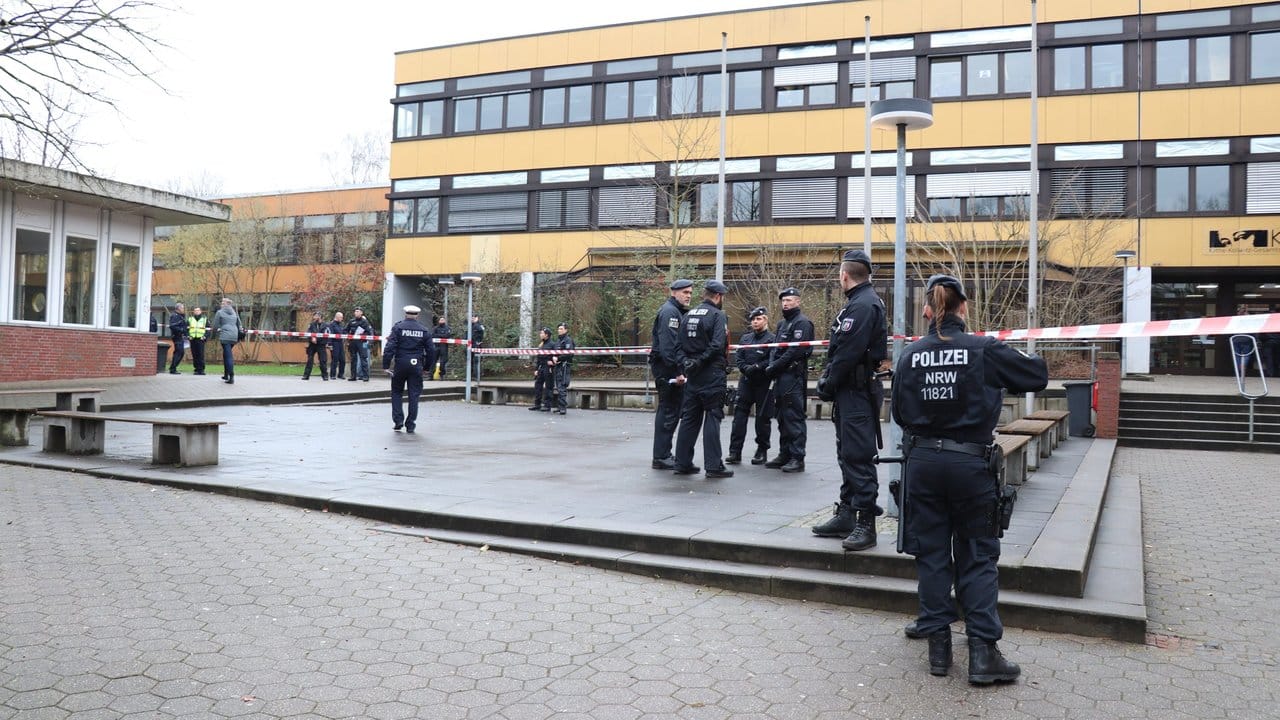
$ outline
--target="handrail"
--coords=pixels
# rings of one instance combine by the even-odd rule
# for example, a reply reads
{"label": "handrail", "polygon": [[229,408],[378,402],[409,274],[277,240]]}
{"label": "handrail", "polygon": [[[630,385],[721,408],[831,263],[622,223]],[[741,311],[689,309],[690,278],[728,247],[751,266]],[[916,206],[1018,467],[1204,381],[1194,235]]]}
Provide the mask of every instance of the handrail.
{"label": "handrail", "polygon": [[[1243,334],[1237,334],[1230,337],[1231,349],[1233,357],[1233,370],[1237,383],[1238,392],[1244,398],[1252,401],[1267,396],[1269,392],[1256,339],[1253,335]],[[1261,394],[1251,394],[1246,391],[1245,384],[1247,377],[1247,371],[1241,367],[1247,365],[1249,358],[1253,358],[1258,370],[1258,375],[1261,382]],[[1251,349],[1246,352],[1242,353],[1237,350],[1237,339],[1246,339]]]}

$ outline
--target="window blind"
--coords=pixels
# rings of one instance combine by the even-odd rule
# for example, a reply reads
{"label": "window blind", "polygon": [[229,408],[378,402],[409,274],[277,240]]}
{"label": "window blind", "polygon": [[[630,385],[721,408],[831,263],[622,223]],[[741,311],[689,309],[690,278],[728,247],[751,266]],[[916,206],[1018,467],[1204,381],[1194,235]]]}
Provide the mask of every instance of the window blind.
{"label": "window blind", "polygon": [[926,195],[930,198],[969,197],[993,197],[1030,194],[1030,180],[1029,171],[1005,171],[1003,172],[983,172],[930,174],[926,181]]}
{"label": "window blind", "polygon": [[651,226],[655,224],[656,210],[656,191],[654,187],[634,186],[602,187],[599,192],[599,226],[604,227],[639,226]]}
{"label": "window blind", "polygon": [[587,227],[589,223],[590,191],[587,187],[578,189],[543,191],[538,193],[537,224],[539,229],[580,228]]}
{"label": "window blind", "polygon": [[1051,172],[1050,183],[1053,204],[1057,213],[1066,215],[1115,214],[1123,213],[1126,207],[1126,172],[1124,168],[1077,168],[1073,169],[1056,169]]}
{"label": "window blind", "polygon": [[800,179],[774,180],[772,184],[772,217],[776,219],[834,218],[836,208],[836,178],[804,178]]}
{"label": "window blind", "polygon": [[[872,176],[871,181],[871,213],[873,218],[896,218],[896,178],[892,176]],[[848,185],[848,217],[852,219],[862,218],[864,214],[864,177],[850,177]],[[913,174],[905,177],[906,186],[905,199],[906,217],[914,217],[916,207],[915,182],[916,178]]]}
{"label": "window blind", "polygon": [[[898,57],[896,58],[871,59],[871,79],[873,83],[912,80],[916,79],[916,57]],[[850,82],[855,85],[865,81],[865,60],[855,60],[850,63]]]}
{"label": "window blind", "polygon": [[1267,163],[1250,163],[1247,167],[1246,189],[1247,187],[1246,213],[1250,214],[1273,213],[1280,213],[1280,162],[1271,162]]}
{"label": "window blind", "polygon": [[823,63],[821,64],[779,67],[774,69],[774,86],[779,87],[785,87],[802,85],[829,84],[835,83],[837,79],[837,63]]}
{"label": "window blind", "polygon": [[527,226],[527,213],[528,193],[498,193],[492,194],[455,196],[449,198],[447,225],[449,232],[463,232],[525,230]]}

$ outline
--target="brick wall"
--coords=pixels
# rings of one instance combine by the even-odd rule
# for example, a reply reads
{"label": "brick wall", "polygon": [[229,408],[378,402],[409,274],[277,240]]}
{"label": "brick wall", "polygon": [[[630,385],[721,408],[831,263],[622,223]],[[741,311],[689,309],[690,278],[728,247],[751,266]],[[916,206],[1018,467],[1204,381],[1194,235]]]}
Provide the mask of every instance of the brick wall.
{"label": "brick wall", "polygon": [[[155,373],[157,339],[152,333],[0,324],[0,382],[55,380],[151,375]],[[121,358],[133,358],[134,367],[122,367]]]}
{"label": "brick wall", "polygon": [[1120,391],[1121,371],[1119,353],[1104,352],[1099,354],[1097,369],[1097,380],[1096,437],[1116,439],[1118,432],[1118,420],[1120,401]]}

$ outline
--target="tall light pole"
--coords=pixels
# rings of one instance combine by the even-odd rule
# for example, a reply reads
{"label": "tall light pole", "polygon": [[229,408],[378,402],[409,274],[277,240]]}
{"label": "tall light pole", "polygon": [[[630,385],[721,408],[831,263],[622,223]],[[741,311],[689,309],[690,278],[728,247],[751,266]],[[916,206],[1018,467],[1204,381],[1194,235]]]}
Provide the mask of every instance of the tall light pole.
{"label": "tall light pole", "polygon": [[[1121,323],[1128,322],[1127,297],[1127,269],[1129,260],[1136,257],[1136,251],[1131,249],[1121,249],[1116,251],[1114,255],[1117,259],[1121,259],[1124,264],[1121,287],[1122,293],[1122,310]],[[1123,368],[1127,363],[1127,349],[1125,346],[1128,340],[1122,339],[1121,346],[1123,359],[1121,367],[1123,375]]]}
{"label": "tall light pole", "polygon": [[450,277],[442,277],[437,280],[437,284],[444,288],[443,316],[447,318],[449,314],[449,288],[455,284],[455,280]]}
{"label": "tall light pole", "polygon": [[[932,104],[930,100],[914,98],[896,98],[877,101],[870,104],[871,123],[879,127],[895,127],[897,138],[893,314],[893,360],[895,367],[903,349],[903,338],[906,333],[906,225],[906,177],[905,166],[907,130],[921,130],[933,125]],[[891,419],[889,450],[901,445],[902,433],[901,427]],[[895,479],[900,477],[901,465],[891,465],[890,472]]]}
{"label": "tall light pole", "polygon": [[460,278],[467,286],[467,316],[465,320],[467,324],[466,368],[465,383],[465,402],[470,404],[472,392],[472,377],[471,373],[472,363],[472,324],[470,320],[473,313],[473,288],[480,281],[482,276],[478,273],[463,273]]}

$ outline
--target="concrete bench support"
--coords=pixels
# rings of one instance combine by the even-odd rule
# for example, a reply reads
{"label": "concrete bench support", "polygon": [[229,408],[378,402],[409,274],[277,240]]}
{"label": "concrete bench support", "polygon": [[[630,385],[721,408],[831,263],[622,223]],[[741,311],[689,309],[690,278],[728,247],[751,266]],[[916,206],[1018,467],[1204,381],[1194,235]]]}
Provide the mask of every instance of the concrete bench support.
{"label": "concrete bench support", "polygon": [[25,446],[29,444],[29,421],[35,411],[27,409],[0,409],[0,446]]}
{"label": "concrete bench support", "polygon": [[1026,482],[1028,471],[1028,451],[1029,437],[1020,435],[997,435],[996,444],[1000,445],[1004,453],[1005,459],[1005,480],[1008,485],[1021,485]]}
{"label": "concrete bench support", "polygon": [[215,424],[202,425],[153,423],[153,464],[189,466],[212,465],[218,464],[219,450],[219,426]]}
{"label": "concrete bench support", "polygon": [[102,454],[105,448],[105,426],[107,421],[151,424],[153,428],[152,463],[158,465],[200,466],[217,464],[219,451],[219,428],[225,421],[181,421],[172,419],[106,415],[91,412],[71,411],[39,412],[46,422],[43,446],[45,452],[78,455]]}
{"label": "concrete bench support", "polygon": [[1069,412],[1066,410],[1041,410],[1027,416],[1026,419],[1052,421],[1055,423],[1053,444],[1055,448],[1062,443],[1068,435],[1069,424]]}
{"label": "concrete bench support", "polygon": [[1056,432],[1056,422],[1048,420],[1034,420],[1025,418],[998,427],[997,431],[1002,434],[1013,435],[1021,435],[1029,438],[1029,449],[1027,453],[1027,460],[1028,468],[1032,470],[1039,468],[1039,460],[1050,457],[1054,444],[1054,436]]}

